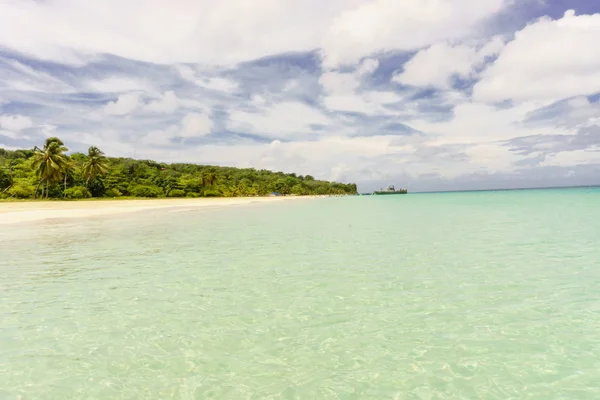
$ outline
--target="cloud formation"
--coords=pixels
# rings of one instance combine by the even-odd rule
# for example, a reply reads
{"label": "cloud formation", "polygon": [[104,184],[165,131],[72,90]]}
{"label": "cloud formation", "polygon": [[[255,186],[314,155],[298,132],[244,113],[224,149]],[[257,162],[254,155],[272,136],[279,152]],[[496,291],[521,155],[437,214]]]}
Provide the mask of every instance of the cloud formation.
{"label": "cloud formation", "polygon": [[6,0],[0,3],[0,143],[8,147],[31,147],[50,135],[59,135],[76,151],[93,144],[114,155],[275,169],[358,183],[363,191],[392,183],[415,190],[461,189],[514,186],[598,183],[600,112],[600,54],[595,48],[600,39],[600,8],[587,5],[583,11],[564,9],[550,2],[495,0],[335,0],[326,2],[282,0],[176,1],[145,0],[84,2],[72,0]]}
{"label": "cloud formation", "polygon": [[506,45],[496,61],[490,65],[474,89],[474,97],[479,100],[495,102],[500,102],[505,100],[551,102],[578,95],[591,95],[600,92],[600,56],[596,44],[600,36],[600,14],[576,16],[574,10],[568,10],[562,19],[556,20],[544,17],[515,33],[514,39]]}

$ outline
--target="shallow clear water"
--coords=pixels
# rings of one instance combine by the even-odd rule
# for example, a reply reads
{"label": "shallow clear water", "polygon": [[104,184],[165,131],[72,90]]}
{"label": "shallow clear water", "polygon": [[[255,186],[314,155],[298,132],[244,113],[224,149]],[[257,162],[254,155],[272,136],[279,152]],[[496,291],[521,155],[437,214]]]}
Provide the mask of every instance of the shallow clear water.
{"label": "shallow clear water", "polygon": [[600,399],[600,189],[572,189],[337,198],[197,210],[155,211],[108,218],[55,221],[0,227],[0,399],[505,399]]}

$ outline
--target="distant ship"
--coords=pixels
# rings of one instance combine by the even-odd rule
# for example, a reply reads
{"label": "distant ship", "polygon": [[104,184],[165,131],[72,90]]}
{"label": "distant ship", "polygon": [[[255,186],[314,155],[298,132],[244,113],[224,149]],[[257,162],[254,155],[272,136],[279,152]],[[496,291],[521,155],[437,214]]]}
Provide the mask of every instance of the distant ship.
{"label": "distant ship", "polygon": [[388,187],[388,188],[377,191],[374,192],[375,195],[383,195],[402,194],[407,194],[407,189],[402,189],[396,190],[394,186],[393,185],[389,186]]}

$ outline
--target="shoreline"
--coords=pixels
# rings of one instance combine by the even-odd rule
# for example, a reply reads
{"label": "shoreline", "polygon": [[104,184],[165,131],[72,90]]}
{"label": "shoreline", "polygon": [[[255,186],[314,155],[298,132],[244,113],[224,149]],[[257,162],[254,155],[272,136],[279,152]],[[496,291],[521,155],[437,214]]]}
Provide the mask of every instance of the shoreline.
{"label": "shoreline", "polygon": [[165,199],[129,199],[125,200],[111,199],[92,201],[30,201],[0,202],[0,225],[30,222],[59,218],[66,219],[124,214],[153,209],[219,207],[260,203],[275,203],[294,200],[319,198],[324,196],[283,196],[279,197],[245,197],[223,198]]}

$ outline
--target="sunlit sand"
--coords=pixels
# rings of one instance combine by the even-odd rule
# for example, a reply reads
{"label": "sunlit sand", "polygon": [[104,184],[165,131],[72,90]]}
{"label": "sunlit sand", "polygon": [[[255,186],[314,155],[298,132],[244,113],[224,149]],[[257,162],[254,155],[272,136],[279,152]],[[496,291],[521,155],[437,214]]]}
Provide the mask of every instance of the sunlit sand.
{"label": "sunlit sand", "polygon": [[0,224],[19,223],[58,218],[80,218],[136,212],[145,210],[186,207],[184,208],[207,207],[241,205],[255,203],[270,203],[302,199],[307,199],[307,197],[300,197],[290,196],[288,197],[256,197],[232,198],[171,199],[133,200],[72,201],[30,202],[14,202],[0,203]]}

